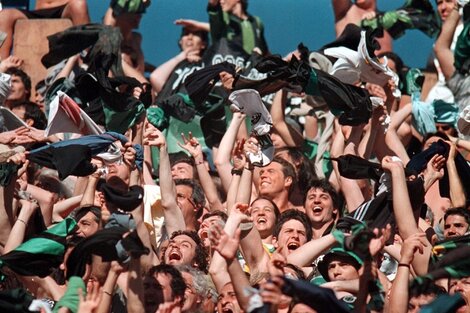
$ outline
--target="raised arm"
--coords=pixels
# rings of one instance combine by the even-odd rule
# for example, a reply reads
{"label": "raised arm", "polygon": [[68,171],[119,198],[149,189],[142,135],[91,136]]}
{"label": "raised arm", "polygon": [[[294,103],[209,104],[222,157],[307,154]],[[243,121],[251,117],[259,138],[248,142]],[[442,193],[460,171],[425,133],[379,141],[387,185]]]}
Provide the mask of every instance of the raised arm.
{"label": "raised arm", "polygon": [[395,278],[392,285],[389,301],[389,308],[388,313],[404,313],[408,312],[409,284],[409,280],[411,272],[411,266],[415,253],[423,253],[424,247],[426,245],[425,238],[425,233],[416,233],[405,240],[401,249],[399,264]]}
{"label": "raised arm", "polygon": [[286,123],[285,118],[285,105],[287,98],[287,94],[281,88],[275,95],[272,103],[271,110],[271,114],[273,122],[273,127],[286,143],[290,147],[294,147],[301,146],[303,142],[303,138],[302,134]]}
{"label": "raised arm", "polygon": [[186,51],[181,51],[181,52],[156,68],[150,75],[150,82],[154,90],[158,93],[161,91],[164,85],[178,64],[186,59],[188,52]]}
{"label": "raised arm", "polygon": [[191,132],[190,132],[187,139],[183,133],[182,136],[183,144],[178,142],[179,146],[189,152],[193,158],[195,162],[196,168],[201,185],[204,192],[209,203],[209,207],[210,211],[223,211],[223,206],[221,201],[218,196],[217,189],[205,165],[204,161],[202,148],[197,139],[193,137]]}
{"label": "raised arm", "polygon": [[332,3],[334,12],[335,22],[337,22],[341,20],[347,13],[353,4],[350,0],[332,0]]}
{"label": "raised arm", "polygon": [[448,16],[442,26],[441,31],[438,37],[434,46],[434,51],[439,62],[442,72],[447,80],[449,80],[456,70],[454,64],[454,54],[451,49],[451,45],[452,43],[455,30],[460,20],[460,15],[458,11],[458,5],[455,1],[454,8]]}
{"label": "raised arm", "polygon": [[446,163],[447,172],[449,177],[449,181],[450,197],[453,207],[466,207],[466,197],[464,189],[455,164],[455,157],[457,152],[455,144],[451,142],[447,142],[450,146],[449,154]]}
{"label": "raised arm", "polygon": [[166,228],[169,234],[170,234],[178,230],[184,230],[186,227],[181,209],[178,206],[176,199],[176,189],[171,173],[171,168],[166,141],[163,134],[156,128],[149,123],[148,122],[144,138],[144,144],[158,147],[160,154],[159,176],[160,180],[161,198],[161,202],[164,214]]}
{"label": "raised arm", "polygon": [[15,222],[9,236],[4,249],[3,253],[5,254],[13,250],[19,246],[23,242],[28,224],[30,219],[34,212],[38,207],[37,201],[20,200],[21,208],[18,217]]}
{"label": "raised arm", "polygon": [[[420,231],[414,217],[406,183],[403,165],[401,162],[393,161],[391,157],[385,157],[382,161],[382,166],[385,170],[390,172],[392,179],[392,187],[393,207],[394,213],[400,236],[405,240],[414,234],[418,233]],[[426,239],[426,244],[422,254],[415,255],[413,262],[413,266],[419,276],[427,273],[429,260],[431,249],[431,245]]]}
{"label": "raised arm", "polygon": [[230,174],[232,169],[231,158],[231,153],[235,143],[238,131],[245,120],[246,115],[239,112],[234,112],[232,119],[229,126],[226,131],[221,141],[216,155],[214,161],[216,167],[222,182],[222,184],[225,190],[228,191],[231,179],[231,175]]}
{"label": "raised arm", "polygon": [[287,256],[287,262],[300,267],[310,266],[319,256],[334,245],[336,241],[332,234],[329,234],[318,239],[311,240],[294,251]]}

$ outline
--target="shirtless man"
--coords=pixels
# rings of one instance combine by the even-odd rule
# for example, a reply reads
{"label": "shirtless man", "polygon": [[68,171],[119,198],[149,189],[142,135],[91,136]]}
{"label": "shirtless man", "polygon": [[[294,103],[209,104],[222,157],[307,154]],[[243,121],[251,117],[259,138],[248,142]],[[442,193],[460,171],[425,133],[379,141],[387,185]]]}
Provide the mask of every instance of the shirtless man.
{"label": "shirtless man", "polygon": [[22,19],[53,18],[67,18],[71,19],[73,24],[77,25],[89,23],[90,19],[89,18],[86,0],[36,0],[35,11],[30,11],[15,9],[5,9],[0,12],[0,30],[8,35],[0,49],[0,60],[9,57],[12,44],[13,32],[14,26],[17,20]]}
{"label": "shirtless man", "polygon": [[[347,24],[353,23],[354,24],[359,25],[362,19],[374,17],[377,10],[376,5],[376,0],[357,0],[353,1],[349,0],[332,0],[335,18],[335,28],[336,36],[339,36],[345,28]],[[392,38],[385,30],[383,38],[377,38],[380,44],[381,48],[375,52],[377,55],[383,52],[392,51]]]}

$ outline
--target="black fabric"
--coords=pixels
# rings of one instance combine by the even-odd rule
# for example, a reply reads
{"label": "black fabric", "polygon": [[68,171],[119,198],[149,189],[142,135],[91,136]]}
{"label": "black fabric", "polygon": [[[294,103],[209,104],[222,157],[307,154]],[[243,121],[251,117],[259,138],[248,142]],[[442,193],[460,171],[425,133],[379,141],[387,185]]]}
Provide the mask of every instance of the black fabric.
{"label": "black fabric", "polygon": [[12,178],[15,177],[18,170],[19,166],[13,163],[0,163],[0,186],[6,187],[7,186],[11,183]]}
{"label": "black fabric", "polygon": [[191,99],[196,105],[201,104],[206,100],[208,96],[212,89],[219,80],[220,79],[219,74],[223,72],[227,72],[235,76],[235,65],[227,62],[223,62],[210,66],[206,67],[195,72],[187,77],[185,81],[185,86],[188,94]]}
{"label": "black fabric", "polygon": [[194,117],[196,115],[196,111],[193,107],[188,105],[185,101],[182,94],[175,94],[159,102],[159,106],[163,111],[166,116],[172,116],[182,121],[187,123],[191,121]]}
{"label": "black fabric", "polygon": [[344,303],[337,299],[333,290],[317,286],[308,282],[299,280],[293,280],[288,278],[284,278],[284,285],[282,289],[283,293],[291,297],[296,297],[300,302],[305,304],[312,308],[319,313],[329,313],[333,312],[338,313],[344,312],[345,313],[350,311]]}
{"label": "black fabric", "polygon": [[100,188],[104,195],[106,200],[112,203],[122,210],[128,212],[132,211],[140,205],[143,201],[144,191],[142,187],[138,185],[131,186],[128,192],[124,193],[108,184],[104,183]]}
{"label": "black fabric", "polygon": [[121,240],[123,235],[129,230],[122,227],[114,227],[100,230],[91,236],[84,239],[72,250],[67,260],[67,280],[72,276],[76,276],[83,277],[86,268],[86,264],[91,261],[91,255],[93,254],[101,256],[103,261],[107,262],[119,259],[116,249],[117,242]]}
{"label": "black fabric", "polygon": [[128,236],[124,237],[121,241],[124,248],[132,257],[137,258],[143,255],[145,255],[149,254],[150,250],[146,247],[144,245],[138,236],[137,232],[133,230]]}
{"label": "black fabric", "polygon": [[378,181],[383,173],[382,168],[380,164],[371,162],[360,157],[353,155],[349,154],[347,155],[343,155],[337,158],[330,158],[330,160],[338,161],[338,166],[341,176],[352,179],[372,179]]}
{"label": "black fabric", "polygon": [[223,106],[219,106],[218,109],[208,113],[203,116],[200,121],[201,129],[202,130],[206,145],[210,148],[214,146],[218,146],[221,141],[226,129],[226,120],[225,111]]}
{"label": "black fabric", "polygon": [[20,11],[29,19],[58,19],[62,17],[62,14],[66,6],[67,5],[62,5],[56,7],[44,9],[30,11],[21,9]]}
{"label": "black fabric", "polygon": [[13,289],[9,290],[4,290],[0,291],[0,312],[19,313],[29,313],[28,307],[34,299],[34,298],[30,293],[23,289]]}
{"label": "black fabric", "polygon": [[324,45],[318,50],[321,52],[328,48],[339,47],[344,47],[348,48],[352,50],[357,50],[357,48],[361,39],[361,33],[362,29],[358,26],[354,24],[350,23],[351,24],[347,24],[342,33],[334,41]]}
{"label": "black fabric", "polygon": [[327,73],[320,70],[316,70],[318,85],[318,91],[334,114],[339,116],[339,122],[343,125],[347,125],[356,126],[367,122],[371,116],[372,108],[372,104],[370,99],[370,95],[366,89],[359,87],[343,83],[337,78]]}
{"label": "black fabric", "polygon": [[95,166],[91,163],[91,150],[89,147],[82,145],[67,145],[69,146],[57,147],[51,146],[43,150],[33,153],[27,154],[27,159],[33,162],[46,167],[57,170],[60,181],[64,179],[69,175],[82,176],[87,176],[91,174],[96,170]]}
{"label": "black fabric", "polygon": [[[411,158],[406,168],[419,172],[420,172],[426,168],[427,164],[432,157],[437,154],[441,155],[447,158],[450,147],[445,141],[441,140],[435,142],[427,149]],[[470,167],[464,157],[456,150],[455,165],[457,169],[457,172],[464,188],[467,199],[470,194],[470,184],[465,182],[470,182]],[[443,178],[439,180],[439,189],[441,197],[450,197],[449,177],[447,169],[444,166],[444,174]]]}
{"label": "black fabric", "polygon": [[88,52],[86,60],[89,65],[89,71],[92,72],[101,66],[95,63],[99,54],[109,55],[113,55],[113,62],[116,75],[122,75],[122,71],[120,49],[122,38],[119,28],[112,27],[99,24],[87,24],[81,25],[73,26],[61,32],[56,33],[48,37],[49,45],[49,52],[42,57],[41,61],[46,68],[53,66],[61,61],[78,53],[91,46],[93,47]]}
{"label": "black fabric", "polygon": [[[391,192],[383,192],[375,197],[375,198],[362,204],[348,215],[358,220],[366,222],[369,228],[377,228],[382,229],[389,223],[392,227],[392,232],[394,232],[396,223],[393,208],[393,201]],[[407,181],[408,195],[410,199],[414,217],[416,222],[417,222],[422,213],[425,192],[423,182],[420,178],[413,181]],[[394,239],[392,235],[390,239]]]}

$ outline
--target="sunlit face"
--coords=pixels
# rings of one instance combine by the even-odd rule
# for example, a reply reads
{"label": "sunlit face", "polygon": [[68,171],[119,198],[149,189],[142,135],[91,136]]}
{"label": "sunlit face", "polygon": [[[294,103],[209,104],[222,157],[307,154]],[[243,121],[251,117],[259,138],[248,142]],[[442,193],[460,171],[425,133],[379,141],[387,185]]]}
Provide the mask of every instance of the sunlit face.
{"label": "sunlit face", "polygon": [[197,293],[193,283],[193,278],[191,274],[183,271],[182,273],[181,273],[186,285],[184,300],[183,305],[182,312],[195,312],[202,302],[202,300]]}
{"label": "sunlit face", "polygon": [[464,235],[469,229],[469,225],[464,217],[460,215],[455,214],[453,215],[449,215],[446,219],[444,223],[444,237],[446,238],[450,238]]}
{"label": "sunlit face", "polygon": [[286,256],[307,242],[306,230],[304,226],[301,222],[296,219],[291,219],[283,224],[278,236],[278,238],[273,239],[273,244],[276,249],[282,248],[281,253],[282,255]]}
{"label": "sunlit face", "polygon": [[259,191],[260,195],[267,196],[271,198],[283,191],[287,189],[287,191],[292,183],[292,177],[285,177],[283,172],[283,168],[281,164],[277,162],[272,162],[266,166],[261,168],[259,174]]}
{"label": "sunlit face", "polygon": [[165,263],[172,265],[187,265],[194,266],[193,261],[196,255],[196,248],[197,244],[192,238],[186,235],[182,234],[171,239],[167,248],[164,255]]}
{"label": "sunlit face", "polygon": [[242,311],[238,303],[235,292],[234,291],[233,286],[230,282],[223,287],[219,294],[217,304],[217,312],[230,313],[228,312],[235,313],[241,313]]}
{"label": "sunlit face", "polygon": [[417,297],[413,297],[409,300],[408,309],[408,313],[416,313],[420,312],[421,308],[422,307],[428,304],[434,300],[436,296],[437,295],[421,295]]}
{"label": "sunlit face", "polygon": [[24,84],[20,76],[15,75],[11,75],[11,87],[10,92],[7,98],[7,100],[16,101],[21,101],[26,100],[29,98],[29,94],[28,94]]}
{"label": "sunlit face", "polygon": [[265,199],[258,199],[252,204],[251,209],[251,215],[254,224],[256,228],[259,232],[262,239],[266,238],[272,234],[276,221],[276,216],[274,207],[271,202]]}
{"label": "sunlit face", "polygon": [[436,1],[437,5],[437,11],[442,21],[445,21],[449,15],[452,11],[455,5],[455,0],[438,0]]}
{"label": "sunlit face", "polygon": [[96,216],[91,212],[89,212],[83,216],[78,222],[77,224],[78,228],[76,232],[77,236],[85,238],[90,236],[97,232],[99,229],[99,222],[96,221]]}
{"label": "sunlit face", "polygon": [[302,303],[298,303],[294,305],[294,306],[290,312],[293,313],[315,313],[318,311],[316,311],[307,305],[306,305]]}
{"label": "sunlit face", "polygon": [[305,206],[306,213],[309,218],[314,226],[320,224],[322,225],[330,222],[334,220],[334,218],[337,213],[337,209],[334,208],[333,199],[329,193],[320,188],[311,188],[308,192],[306,198],[304,208]]}
{"label": "sunlit face", "polygon": [[189,186],[181,184],[180,185],[176,185],[177,203],[181,210],[185,219],[190,218],[191,218],[196,215],[197,209],[197,208],[195,204],[192,199],[193,188]]}
{"label": "sunlit face", "polygon": [[194,177],[194,171],[193,166],[187,163],[183,162],[179,162],[179,163],[174,164],[171,169],[172,177],[174,180],[177,179],[193,179]]}
{"label": "sunlit face", "polygon": [[199,228],[198,233],[199,237],[200,237],[204,244],[204,246],[209,247],[210,245],[209,234],[211,226],[218,224],[222,226],[224,222],[220,216],[212,216],[203,220]]}
{"label": "sunlit face", "polygon": [[233,11],[238,3],[241,1],[239,0],[220,0],[220,4],[223,11],[225,12],[229,12],[229,13],[233,12]]}
{"label": "sunlit face", "polygon": [[206,48],[206,44],[200,36],[194,33],[188,32],[186,32],[181,38],[179,43],[181,48],[181,50],[185,51],[188,50],[201,51]]}
{"label": "sunlit face", "polygon": [[468,304],[469,303],[470,299],[470,277],[464,277],[466,278],[458,279],[451,279],[449,285],[449,294],[461,293],[461,294],[466,301],[468,305],[465,305],[459,308],[456,312],[459,313],[466,313],[470,307]]}
{"label": "sunlit face", "polygon": [[341,281],[357,279],[359,278],[359,274],[357,269],[355,267],[341,259],[337,259],[339,260],[334,260],[328,264],[328,276],[331,282],[332,281]]}

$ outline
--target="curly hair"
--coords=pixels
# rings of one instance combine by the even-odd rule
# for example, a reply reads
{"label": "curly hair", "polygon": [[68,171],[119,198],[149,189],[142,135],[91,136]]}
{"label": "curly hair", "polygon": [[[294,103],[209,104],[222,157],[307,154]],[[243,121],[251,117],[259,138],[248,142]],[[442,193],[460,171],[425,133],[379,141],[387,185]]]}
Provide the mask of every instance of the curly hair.
{"label": "curly hair", "polygon": [[[208,263],[208,254],[200,238],[197,233],[198,232],[186,230],[180,230],[172,233],[170,239],[170,241],[176,237],[181,235],[185,235],[189,237],[196,243],[195,252],[195,256],[192,262],[196,263],[196,268],[205,273],[207,273]],[[165,254],[167,247],[162,253]]]}
{"label": "curly hair", "polygon": [[294,209],[290,209],[285,211],[280,215],[279,219],[274,228],[273,235],[274,237],[279,238],[280,231],[285,223],[293,219],[298,221],[305,227],[306,233],[306,238],[308,242],[312,239],[313,233],[311,224],[310,220],[306,214],[298,210]]}

